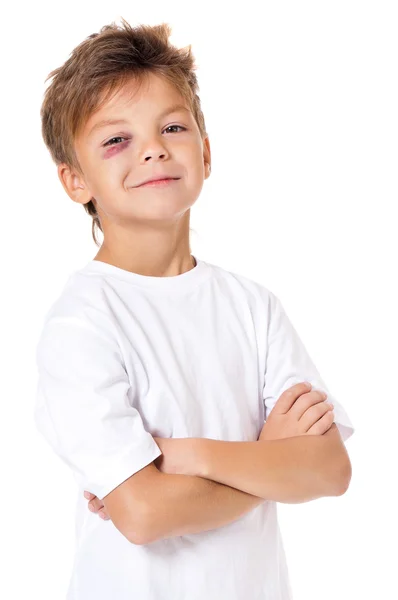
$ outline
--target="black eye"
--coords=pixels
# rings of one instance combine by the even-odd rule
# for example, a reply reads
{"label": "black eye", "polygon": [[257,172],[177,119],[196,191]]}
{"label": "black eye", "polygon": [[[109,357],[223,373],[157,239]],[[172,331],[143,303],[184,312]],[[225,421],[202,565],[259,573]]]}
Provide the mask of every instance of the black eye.
{"label": "black eye", "polygon": [[107,142],[103,145],[105,146],[112,145],[110,146],[115,145],[110,143],[111,142],[114,140],[125,140],[126,138],[119,136],[112,138]]}

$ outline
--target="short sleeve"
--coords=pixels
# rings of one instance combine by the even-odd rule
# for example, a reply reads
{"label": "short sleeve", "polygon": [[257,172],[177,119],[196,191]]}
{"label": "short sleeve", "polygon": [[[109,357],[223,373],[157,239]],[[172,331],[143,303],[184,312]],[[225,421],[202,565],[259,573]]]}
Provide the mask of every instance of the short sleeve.
{"label": "short sleeve", "polygon": [[89,491],[101,499],[128,478],[156,459],[162,452],[149,432],[145,430],[141,416],[129,398],[130,383],[117,342],[82,320],[53,318],[45,323],[36,350],[36,362],[38,370],[38,378],[34,419],[37,428],[58,456],[70,467],[77,482],[81,488]]}
{"label": "short sleeve", "polygon": [[307,381],[312,384],[312,389],[320,390],[326,393],[329,401],[334,404],[335,423],[339,430],[344,443],[353,434],[355,430],[349,416],[340,402],[330,393],[292,323],[289,319],[279,298],[269,290],[267,347],[263,396],[266,414],[266,418],[283,392],[297,383]]}

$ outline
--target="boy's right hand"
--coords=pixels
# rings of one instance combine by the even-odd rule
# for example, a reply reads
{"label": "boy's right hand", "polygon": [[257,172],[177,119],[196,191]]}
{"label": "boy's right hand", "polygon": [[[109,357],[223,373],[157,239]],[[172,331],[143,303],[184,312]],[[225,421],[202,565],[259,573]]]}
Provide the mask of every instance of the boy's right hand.
{"label": "boy's right hand", "polygon": [[332,425],[334,418],[333,405],[325,401],[326,397],[324,393],[316,390],[311,391],[311,386],[304,383],[298,383],[284,391],[279,398],[268,416],[257,441],[272,440],[305,435],[323,435]]}

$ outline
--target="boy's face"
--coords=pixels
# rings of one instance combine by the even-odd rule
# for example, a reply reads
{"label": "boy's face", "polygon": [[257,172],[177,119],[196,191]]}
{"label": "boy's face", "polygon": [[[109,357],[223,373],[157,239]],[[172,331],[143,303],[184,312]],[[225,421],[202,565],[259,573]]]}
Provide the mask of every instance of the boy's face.
{"label": "boy's face", "polygon": [[[139,86],[133,81],[124,87],[116,96],[89,119],[75,144],[76,152],[84,177],[63,164],[58,166],[58,175],[68,194],[74,201],[84,204],[92,199],[100,216],[104,234],[107,229],[115,234],[115,227],[144,224],[153,221],[172,223],[180,218],[194,203],[200,194],[204,180],[209,176],[210,148],[208,137],[202,140],[198,126],[191,111],[180,108],[168,113],[168,109],[177,104],[188,106],[179,93],[172,85],[155,75],[149,74],[148,81]],[[180,178],[165,186],[158,187],[144,186],[138,187],[143,181],[159,175]],[[99,126],[99,122],[106,119],[120,119],[126,122]]]}

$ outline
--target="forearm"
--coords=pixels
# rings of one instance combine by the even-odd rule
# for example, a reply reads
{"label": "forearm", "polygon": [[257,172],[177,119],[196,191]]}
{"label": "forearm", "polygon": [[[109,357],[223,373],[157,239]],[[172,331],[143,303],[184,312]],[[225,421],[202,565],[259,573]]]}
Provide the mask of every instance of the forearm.
{"label": "forearm", "polygon": [[159,492],[152,501],[145,518],[144,537],[147,543],[165,538],[198,533],[214,529],[233,522],[263,503],[264,499],[230,487],[226,485],[197,476],[161,473]]}
{"label": "forearm", "polygon": [[197,461],[198,475],[238,489],[265,499],[285,503],[300,503],[310,501],[320,497],[338,495],[337,478],[334,474],[336,470],[321,436],[300,436],[289,438],[251,442],[232,442],[209,439],[203,439],[201,446],[201,458]]}

